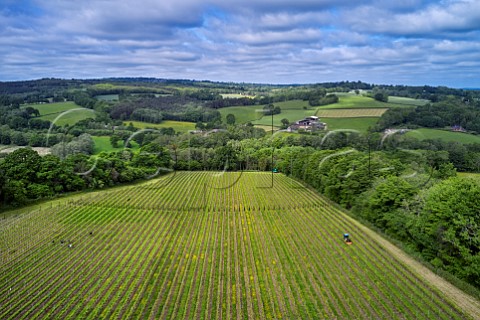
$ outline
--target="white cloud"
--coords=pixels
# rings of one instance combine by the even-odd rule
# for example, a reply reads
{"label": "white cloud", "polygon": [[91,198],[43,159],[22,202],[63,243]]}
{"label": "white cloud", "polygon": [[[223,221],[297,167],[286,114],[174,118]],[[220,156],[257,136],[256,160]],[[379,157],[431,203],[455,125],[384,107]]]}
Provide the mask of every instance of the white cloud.
{"label": "white cloud", "polygon": [[387,83],[425,83],[463,86],[464,81],[478,81],[474,86],[480,86],[480,49],[480,1],[453,1],[407,0],[402,2],[382,0],[359,1],[309,0],[231,0],[161,0],[85,0],[78,2],[59,0],[41,0],[31,1],[36,7],[17,11],[14,1],[0,3],[0,61],[2,65],[0,80],[56,76],[65,77],[144,76],[281,83],[347,80]]}
{"label": "white cloud", "polygon": [[355,15],[353,11],[344,13],[344,21],[353,27],[369,32],[397,34],[398,35],[420,35],[426,37],[437,37],[439,33],[476,31],[480,29],[480,1],[466,0],[464,1],[445,1],[439,4],[433,4],[422,9],[406,13],[397,13],[381,8],[370,6],[363,6],[355,10]]}

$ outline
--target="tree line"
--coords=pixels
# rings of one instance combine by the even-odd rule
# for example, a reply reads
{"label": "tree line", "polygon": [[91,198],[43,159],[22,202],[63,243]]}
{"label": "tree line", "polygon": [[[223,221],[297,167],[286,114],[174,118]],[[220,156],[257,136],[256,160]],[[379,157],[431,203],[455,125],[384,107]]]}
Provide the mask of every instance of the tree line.
{"label": "tree line", "polygon": [[416,128],[420,127],[435,128],[450,128],[453,126],[458,126],[472,133],[480,134],[480,100],[466,100],[456,97],[448,97],[440,101],[413,108],[391,108],[383,115],[377,125],[377,130],[381,130],[393,127]]}

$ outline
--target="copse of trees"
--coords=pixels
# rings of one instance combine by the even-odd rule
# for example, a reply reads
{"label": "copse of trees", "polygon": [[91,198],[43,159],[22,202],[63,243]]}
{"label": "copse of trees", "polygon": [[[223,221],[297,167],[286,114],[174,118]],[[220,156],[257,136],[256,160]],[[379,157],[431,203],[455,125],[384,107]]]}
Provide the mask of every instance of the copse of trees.
{"label": "copse of trees", "polygon": [[80,154],[84,154],[89,155],[93,154],[94,148],[94,142],[92,138],[89,134],[84,133],[78,137],[69,142],[63,141],[55,145],[51,149],[51,153],[63,159],[70,155]]}

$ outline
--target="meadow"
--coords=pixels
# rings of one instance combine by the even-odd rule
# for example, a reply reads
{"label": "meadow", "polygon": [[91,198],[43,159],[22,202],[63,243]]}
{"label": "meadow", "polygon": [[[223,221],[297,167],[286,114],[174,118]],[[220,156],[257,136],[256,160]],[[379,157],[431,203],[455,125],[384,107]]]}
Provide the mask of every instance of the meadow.
{"label": "meadow", "polygon": [[218,109],[222,117],[222,121],[226,124],[226,116],[229,114],[233,114],[236,120],[236,124],[241,124],[256,120],[262,117],[264,115],[260,112],[263,106],[233,106],[235,107],[230,107]]}
{"label": "meadow", "polygon": [[95,145],[94,148],[94,154],[97,154],[104,151],[106,152],[110,152],[119,151],[123,149],[123,144],[122,146],[120,141],[119,143],[119,147],[118,148],[114,148],[111,144],[110,140],[110,136],[92,136]]}
{"label": "meadow", "polygon": [[[226,115],[231,114],[235,116],[237,124],[252,122],[252,124],[262,126],[271,125],[272,121],[272,116],[264,116],[263,111],[263,105],[255,105],[253,106],[237,106],[218,109],[219,110],[225,123],[226,119]],[[315,115],[316,108],[309,106],[308,101],[298,100],[291,100],[289,101],[273,103],[277,106],[281,108],[281,113],[273,116],[273,120],[274,126],[279,127],[281,126],[281,120],[285,118],[292,122],[302,119],[307,116]]]}
{"label": "meadow", "polygon": [[324,117],[331,118],[345,118],[368,117],[380,117],[389,109],[383,108],[361,109],[362,108],[348,109],[323,109],[319,108],[315,115],[323,119]]}
{"label": "meadow", "polygon": [[395,97],[389,97],[389,102],[381,102],[369,97],[361,95],[349,94],[339,94],[339,99],[338,103],[323,106],[319,107],[319,110],[326,109],[347,109],[360,108],[364,109],[377,108],[405,107],[411,107],[415,106],[415,103],[419,103],[414,99],[405,98],[399,99]]}
{"label": "meadow", "polygon": [[255,96],[243,94],[235,93],[223,93],[221,94],[222,98],[226,99],[230,98],[248,98],[252,99],[256,97]]}
{"label": "meadow", "polygon": [[24,108],[29,107],[35,108],[35,109],[39,110],[41,116],[43,116],[53,114],[58,114],[72,109],[81,108],[80,106],[76,104],[72,101],[68,101],[66,102],[47,103],[37,104],[28,104],[23,106]]}
{"label": "meadow", "polygon": [[435,129],[425,128],[420,128],[406,133],[406,136],[413,137],[421,140],[430,139],[438,139],[449,142],[472,143],[480,143],[480,136],[466,133]]}
{"label": "meadow", "polygon": [[370,127],[374,127],[378,120],[378,117],[357,117],[353,118],[321,118],[321,121],[327,123],[327,128],[329,131],[334,130],[339,130],[343,129],[360,131],[361,132],[366,133]]}
{"label": "meadow", "polygon": [[191,122],[176,121],[170,120],[165,120],[158,124],[155,124],[146,122],[136,121],[125,121],[124,124],[126,127],[132,123],[134,127],[141,129],[150,129],[173,128],[176,132],[185,133],[191,130],[195,130],[195,123]]}
{"label": "meadow", "polygon": [[405,97],[389,96],[388,101],[392,103],[399,104],[401,104],[411,106],[422,106],[427,104],[430,103],[430,100],[422,99],[414,99]]}
{"label": "meadow", "polygon": [[[95,155],[100,153],[101,152],[114,152],[123,150],[125,148],[124,143],[124,141],[119,141],[118,143],[118,147],[114,148],[111,144],[110,140],[110,136],[92,136],[92,138],[94,142],[94,153]],[[139,149],[140,147],[137,142],[136,142],[132,140],[130,142],[131,146],[130,149],[135,150]]]}
{"label": "meadow", "polygon": [[89,109],[81,107],[73,102],[69,101],[67,102],[63,102],[44,104],[36,104],[26,105],[23,107],[32,107],[40,111],[40,119],[47,120],[54,122],[58,126],[73,125],[79,121],[90,118],[94,118],[95,114],[94,110]]}
{"label": "meadow", "polygon": [[[439,290],[442,281],[407,258],[395,247],[351,218],[316,193],[282,174],[246,172],[226,173],[216,172],[176,172],[143,184],[78,195],[6,213],[0,223],[0,284],[0,319],[107,319],[112,318],[135,319],[255,319],[467,319],[479,316],[479,303],[450,288]],[[353,245],[345,245],[342,234],[349,231]]]}

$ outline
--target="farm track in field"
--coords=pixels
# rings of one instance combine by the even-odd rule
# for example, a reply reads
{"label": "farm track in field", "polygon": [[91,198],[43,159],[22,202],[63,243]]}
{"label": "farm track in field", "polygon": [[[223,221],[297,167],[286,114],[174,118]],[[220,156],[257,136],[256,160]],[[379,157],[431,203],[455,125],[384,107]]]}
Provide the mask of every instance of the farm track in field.
{"label": "farm track in field", "polygon": [[[19,211],[0,222],[0,319],[100,318],[157,319],[460,319],[480,319],[479,301],[463,293],[416,262],[390,243],[346,215],[315,192],[280,174],[273,175],[266,173],[177,172],[144,184],[80,195]],[[351,233],[355,244],[346,247],[341,238],[344,232]]]}

